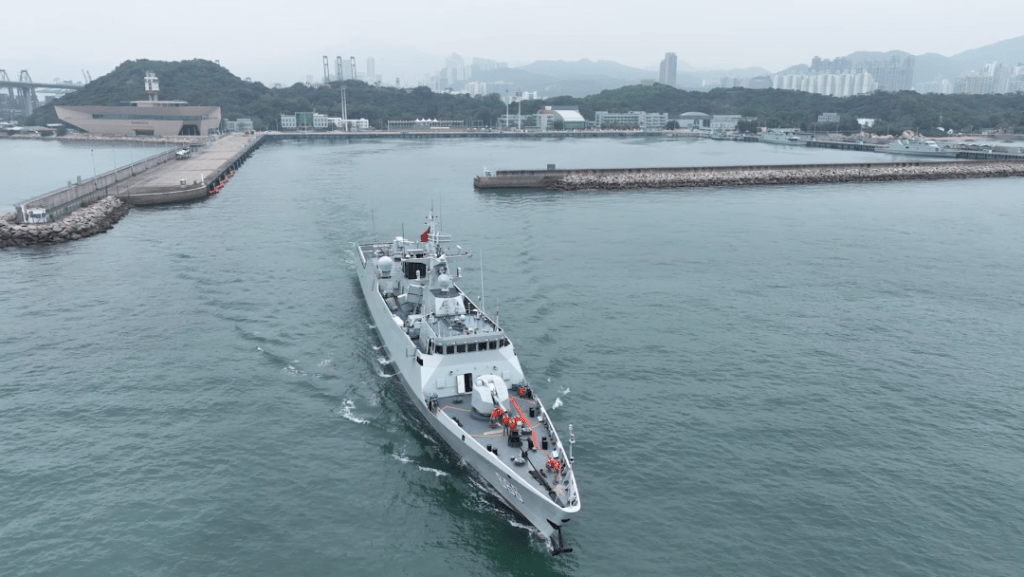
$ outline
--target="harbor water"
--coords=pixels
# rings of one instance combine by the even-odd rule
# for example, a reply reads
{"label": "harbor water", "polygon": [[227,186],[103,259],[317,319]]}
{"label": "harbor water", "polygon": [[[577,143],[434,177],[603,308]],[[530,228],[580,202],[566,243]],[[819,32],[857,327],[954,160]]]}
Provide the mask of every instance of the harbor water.
{"label": "harbor water", "polygon": [[[109,232],[78,242],[0,251],[0,576],[239,575],[425,575],[1018,576],[1024,566],[1024,204],[1021,179],[587,192],[473,191],[472,177],[488,169],[824,163],[885,161],[877,154],[715,141],[642,139],[524,142],[455,140],[268,143],[215,196],[196,203],[134,209]],[[478,257],[464,263],[460,287],[482,299],[512,337],[524,369],[564,438],[572,422],[582,511],[564,530],[573,554],[551,557],[544,541],[483,488],[416,416],[381,353],[355,278],[354,245],[368,240],[419,235],[431,206],[442,214],[445,231]],[[87,174],[101,149],[0,140],[2,209]]]}

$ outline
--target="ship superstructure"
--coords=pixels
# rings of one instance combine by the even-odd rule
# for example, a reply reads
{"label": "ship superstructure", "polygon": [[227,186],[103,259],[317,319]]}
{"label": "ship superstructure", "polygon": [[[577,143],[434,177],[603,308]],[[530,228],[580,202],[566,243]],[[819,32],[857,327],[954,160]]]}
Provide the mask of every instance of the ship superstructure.
{"label": "ship superstructure", "polygon": [[452,263],[473,256],[464,250],[450,255],[445,246],[452,239],[440,231],[440,221],[431,212],[418,242],[401,237],[386,243],[374,243],[358,246],[357,270],[366,302],[384,347],[413,403],[429,424],[503,500],[533,524],[551,542],[554,554],[572,551],[564,545],[561,529],[581,508],[571,455],[572,429],[569,425],[570,450],[567,454],[551,420],[524,375],[510,339],[496,321],[454,284],[461,276],[461,268]]}

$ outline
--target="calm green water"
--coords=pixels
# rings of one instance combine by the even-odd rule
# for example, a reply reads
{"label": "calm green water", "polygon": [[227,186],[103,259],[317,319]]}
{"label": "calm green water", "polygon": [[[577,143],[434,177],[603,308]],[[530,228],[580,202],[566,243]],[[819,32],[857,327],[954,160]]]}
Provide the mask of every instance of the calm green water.
{"label": "calm green water", "polygon": [[[798,575],[1017,576],[1024,565],[1024,271],[1024,200],[1021,180],[577,193],[474,192],[470,177],[488,168],[687,165],[877,160],[877,155],[720,142],[614,141],[486,142],[468,141],[265,145],[220,194],[196,204],[134,210],[110,232],[77,243],[0,252],[0,575],[26,575]],[[572,422],[583,510],[565,532],[574,554],[551,558],[542,542],[482,488],[415,416],[380,358],[353,270],[353,246],[370,238],[417,234],[432,201],[458,244],[484,254],[488,309],[497,305],[525,369],[563,431]],[[2,189],[42,192],[72,178],[89,152],[0,141]],[[465,265],[467,293],[478,291],[479,261]],[[48,175],[56,184],[38,187],[33,179]]]}

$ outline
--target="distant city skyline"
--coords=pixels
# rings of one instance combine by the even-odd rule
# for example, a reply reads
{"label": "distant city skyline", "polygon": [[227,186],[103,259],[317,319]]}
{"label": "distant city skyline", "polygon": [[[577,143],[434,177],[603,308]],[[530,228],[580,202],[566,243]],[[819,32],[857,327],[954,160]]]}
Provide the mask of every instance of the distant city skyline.
{"label": "distant city skyline", "polygon": [[[14,3],[5,13],[6,23],[32,22],[48,32],[43,35],[33,26],[6,26],[1,67],[11,74],[27,68],[36,80],[81,79],[83,68],[97,78],[130,59],[183,60],[198,58],[218,61],[238,76],[269,84],[302,82],[309,74],[322,78],[322,56],[375,60],[377,76],[411,85],[445,67],[445,57],[451,54],[505,62],[511,67],[539,60],[609,60],[652,71],[652,78],[658,78],[658,64],[667,52],[674,52],[680,62],[702,70],[760,67],[774,73],[814,57],[833,58],[861,51],[953,54],[1022,35],[1016,18],[994,18],[990,11],[964,11],[962,3],[943,1],[930,3],[927,10],[908,0],[864,0],[853,13],[845,8],[806,2],[782,8],[752,1],[730,6],[726,19],[718,6],[679,6],[643,1],[633,9],[662,14],[663,27],[630,30],[615,10],[594,10],[592,4],[570,3],[560,6],[559,12],[574,21],[570,27],[561,19],[536,19],[528,29],[505,25],[506,8],[461,0],[439,0],[428,7],[419,3],[398,4],[397,10],[381,11],[374,6],[347,5],[343,16],[335,19],[336,7],[328,3],[300,0],[289,5],[291,17],[283,18],[278,5],[258,3],[246,6],[243,19],[236,3],[181,0],[175,4],[184,22],[157,34],[151,25],[132,25],[167,21],[167,6],[151,8],[122,0],[95,0],[88,4],[55,0],[42,15],[34,5]],[[543,12],[550,4],[528,1],[520,10]],[[710,23],[685,27],[672,22]]]}

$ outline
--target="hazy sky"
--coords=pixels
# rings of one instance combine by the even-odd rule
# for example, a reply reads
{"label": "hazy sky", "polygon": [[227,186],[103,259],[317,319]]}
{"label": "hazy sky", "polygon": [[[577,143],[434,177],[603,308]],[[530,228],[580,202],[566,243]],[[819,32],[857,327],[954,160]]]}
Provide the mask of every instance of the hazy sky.
{"label": "hazy sky", "polygon": [[976,3],[959,1],[861,0],[841,3],[816,0],[704,2],[585,2],[453,0],[378,2],[176,0],[146,3],[117,0],[57,0],[46,2],[7,2],[0,20],[3,25],[0,65],[11,77],[26,68],[36,81],[51,81],[56,77],[80,80],[83,67],[97,78],[125,60],[143,58],[169,60],[200,58],[219,61],[237,75],[270,84],[302,81],[309,74],[322,77],[322,56],[355,56],[361,71],[368,56],[375,56],[377,71],[390,84],[399,76],[405,84],[415,84],[426,71],[440,67],[445,56],[455,51],[470,61],[473,55],[521,65],[537,60],[612,60],[642,68],[654,68],[667,50],[699,70],[758,66],[774,71],[810,60],[811,56],[835,57],[859,50],[955,53],[1024,34],[1021,4],[1007,0]]}

